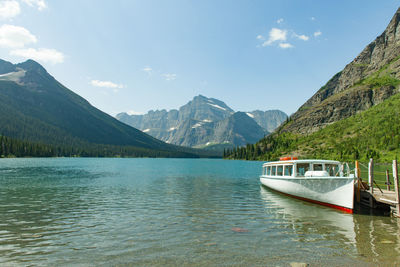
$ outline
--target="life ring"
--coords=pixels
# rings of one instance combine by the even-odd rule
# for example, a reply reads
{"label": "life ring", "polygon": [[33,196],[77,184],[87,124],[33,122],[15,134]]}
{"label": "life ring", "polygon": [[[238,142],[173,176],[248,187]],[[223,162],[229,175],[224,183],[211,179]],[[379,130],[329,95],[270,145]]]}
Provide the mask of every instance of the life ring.
{"label": "life ring", "polygon": [[280,157],[280,159],[278,160],[283,161],[292,160],[296,160],[299,158],[295,157]]}

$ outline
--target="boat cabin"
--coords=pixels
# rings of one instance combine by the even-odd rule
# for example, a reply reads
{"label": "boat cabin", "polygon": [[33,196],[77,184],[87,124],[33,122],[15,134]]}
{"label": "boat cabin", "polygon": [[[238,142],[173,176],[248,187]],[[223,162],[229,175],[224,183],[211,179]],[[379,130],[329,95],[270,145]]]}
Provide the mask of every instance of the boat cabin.
{"label": "boat cabin", "polygon": [[263,176],[272,176],[295,177],[328,177],[343,176],[342,166],[339,161],[321,160],[296,160],[285,160],[270,162],[263,164]]}

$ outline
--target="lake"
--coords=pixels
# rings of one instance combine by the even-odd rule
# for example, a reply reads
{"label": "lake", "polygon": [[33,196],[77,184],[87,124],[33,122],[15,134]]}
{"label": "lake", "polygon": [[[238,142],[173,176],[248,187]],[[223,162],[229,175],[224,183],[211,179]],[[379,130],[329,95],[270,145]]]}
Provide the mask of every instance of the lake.
{"label": "lake", "polygon": [[348,214],[329,208],[289,198],[260,186],[261,162],[232,161],[201,159],[159,159],[52,158],[48,159],[0,159],[0,266],[111,266],[288,266],[293,262],[305,262],[312,266],[329,265],[385,265],[400,264],[400,220],[382,215],[371,215],[365,211],[358,214]]}

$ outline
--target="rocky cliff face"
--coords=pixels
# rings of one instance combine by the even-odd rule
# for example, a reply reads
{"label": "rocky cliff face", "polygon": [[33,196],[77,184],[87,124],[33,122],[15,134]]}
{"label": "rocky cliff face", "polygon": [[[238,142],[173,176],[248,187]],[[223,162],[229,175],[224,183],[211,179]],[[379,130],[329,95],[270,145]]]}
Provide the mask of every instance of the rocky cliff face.
{"label": "rocky cliff face", "polygon": [[288,117],[284,112],[277,110],[267,111],[239,112],[235,112],[223,102],[219,100],[199,95],[177,110],[165,111],[167,110],[155,111],[150,111],[144,115],[129,115],[125,113],[121,113],[117,115],[118,119],[159,139],[169,143],[192,147],[205,147],[216,146],[223,147],[240,146],[255,142],[277,127]]}
{"label": "rocky cliff face", "polygon": [[281,125],[283,121],[287,120],[287,114],[279,110],[270,110],[264,111],[256,110],[254,111],[245,113],[250,117],[253,118],[261,127],[265,129],[269,132],[273,132],[277,127]]}
{"label": "rocky cliff face", "polygon": [[196,147],[206,147],[216,145],[233,146],[231,145],[241,146],[258,141],[268,133],[244,112],[237,112],[224,119],[215,122],[194,120],[192,119],[187,120],[178,127],[168,140],[169,143],[177,144],[178,143],[183,146]]}
{"label": "rocky cliff face", "polygon": [[288,131],[300,133],[310,133],[318,130],[329,124],[351,116],[372,106],[380,103],[394,94],[399,93],[400,77],[400,8],[399,8],[388,25],[384,32],[368,45],[364,49],[359,55],[340,72],[335,75],[313,96],[291,116],[291,121],[280,128],[281,131]]}

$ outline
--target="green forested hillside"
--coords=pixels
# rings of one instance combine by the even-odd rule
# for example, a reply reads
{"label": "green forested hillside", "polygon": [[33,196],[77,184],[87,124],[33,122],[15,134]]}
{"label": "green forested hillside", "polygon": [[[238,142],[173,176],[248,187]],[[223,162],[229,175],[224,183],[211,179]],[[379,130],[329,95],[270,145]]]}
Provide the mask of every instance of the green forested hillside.
{"label": "green forested hillside", "polygon": [[0,158],[7,157],[177,157],[194,158],[204,156],[210,157],[210,154],[207,154],[202,151],[198,151],[197,153],[191,153],[183,151],[165,151],[128,146],[117,146],[97,144],[92,144],[88,143],[77,146],[55,145],[40,143],[35,143],[27,141],[23,141],[5,136],[0,136]]}
{"label": "green forested hillside", "polygon": [[[205,152],[176,146],[165,143],[121,122],[90,105],[87,101],[59,83],[39,64],[31,60],[15,65],[5,61],[0,61],[0,111],[0,135],[12,138],[15,143],[23,142],[30,147],[30,144],[39,149],[50,146],[53,151],[61,149],[65,152],[59,153],[49,153],[54,156],[67,155],[118,156],[122,154],[126,156],[161,156],[194,157],[210,155]],[[11,149],[11,154],[15,156],[34,156],[38,153],[23,153],[19,150]]]}
{"label": "green forested hillside", "polygon": [[115,145],[127,145],[150,148],[167,148],[168,145],[118,121],[90,105],[87,101],[63,86],[47,73],[44,68],[34,61],[28,61],[17,65],[26,71],[24,76],[17,82],[4,80],[0,81],[0,134],[26,140],[55,144],[70,145],[75,144],[79,140],[85,142]]}
{"label": "green forested hillside", "polygon": [[[343,120],[330,125],[320,130],[309,135],[304,135],[287,132],[277,132],[261,140],[253,145],[248,145],[247,148],[239,148],[232,150],[226,152],[226,158],[240,159],[277,160],[280,156],[287,155],[298,156],[302,158],[318,158],[322,159],[351,160],[358,159],[363,160],[367,160],[372,157],[381,161],[389,161],[395,159],[400,153],[400,94],[396,94],[383,102],[363,112]],[[292,123],[288,121],[285,123]]]}

